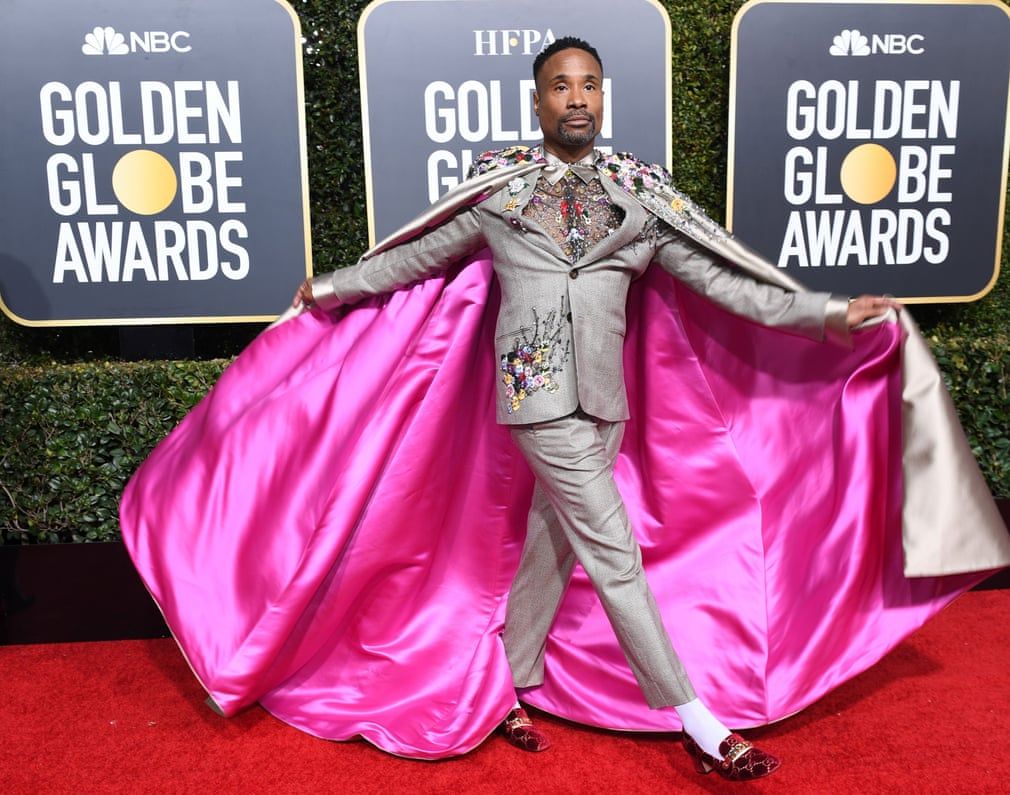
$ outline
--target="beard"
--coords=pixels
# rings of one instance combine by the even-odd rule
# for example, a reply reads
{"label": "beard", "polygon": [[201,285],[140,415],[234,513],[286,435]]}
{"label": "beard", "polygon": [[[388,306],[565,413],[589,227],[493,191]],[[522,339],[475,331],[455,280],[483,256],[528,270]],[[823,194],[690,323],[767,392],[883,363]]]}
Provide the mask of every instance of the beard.
{"label": "beard", "polygon": [[[561,117],[558,122],[557,133],[559,138],[564,144],[574,146],[582,146],[591,142],[597,136],[597,125],[596,118],[593,114],[585,112],[573,112]],[[567,122],[576,118],[584,118],[590,121],[589,126],[579,130],[571,130],[565,126]]]}

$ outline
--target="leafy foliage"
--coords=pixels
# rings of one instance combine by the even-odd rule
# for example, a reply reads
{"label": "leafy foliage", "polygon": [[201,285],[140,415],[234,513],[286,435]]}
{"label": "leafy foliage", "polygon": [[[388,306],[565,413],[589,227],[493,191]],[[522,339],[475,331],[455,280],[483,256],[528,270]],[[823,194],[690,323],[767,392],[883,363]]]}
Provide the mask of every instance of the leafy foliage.
{"label": "leafy foliage", "polygon": [[[116,506],[125,480],[151,449],[207,390],[226,364],[213,358],[233,355],[256,329],[206,327],[195,329],[197,356],[212,360],[144,364],[118,363],[119,341],[116,329],[57,329],[23,328],[0,316],[0,542],[109,540],[117,537]],[[356,26],[368,0],[290,0],[302,22],[314,268],[320,274],[354,261],[367,244]],[[730,29],[741,0],[661,0],[672,21],[673,173],[677,185],[719,219],[725,202]],[[1004,274],[987,298],[972,304],[914,308],[918,321],[929,336],[986,477],[996,494],[1010,495],[1010,409],[1007,398],[1010,281]],[[1010,243],[1003,241],[1003,261],[1010,252]]]}
{"label": "leafy foliage", "polygon": [[1010,336],[1003,332],[995,335],[975,338],[941,337],[935,334],[928,340],[940,366],[976,458],[994,493],[1010,497],[1010,391]]}
{"label": "leafy foliage", "polygon": [[6,443],[0,453],[0,542],[104,541],[118,538],[118,499],[130,475],[156,445],[215,382],[227,362],[91,363],[50,367],[25,367],[0,371],[0,431]]}

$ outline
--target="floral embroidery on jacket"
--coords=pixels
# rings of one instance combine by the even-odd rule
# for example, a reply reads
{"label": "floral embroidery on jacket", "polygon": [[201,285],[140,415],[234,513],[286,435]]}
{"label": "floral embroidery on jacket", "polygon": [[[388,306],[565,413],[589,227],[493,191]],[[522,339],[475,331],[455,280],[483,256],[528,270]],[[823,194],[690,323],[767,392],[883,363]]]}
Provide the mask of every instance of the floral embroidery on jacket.
{"label": "floral embroidery on jacket", "polygon": [[[594,165],[599,172],[606,175],[635,198],[647,209],[681,232],[704,245],[714,240],[725,240],[732,236],[710,217],[688,197],[674,187],[669,172],[661,166],[647,163],[627,153],[614,153],[609,155],[600,154]],[[529,148],[520,145],[482,153],[470,168],[469,177],[483,174],[490,170],[527,163],[547,163],[540,145]]]}
{"label": "floral embroidery on jacket", "polygon": [[468,178],[481,175],[492,169],[513,166],[524,163],[547,162],[538,147],[530,148],[520,145],[498,150],[491,150],[480,154],[470,167]]}
{"label": "floral embroidery on jacket", "polygon": [[644,206],[679,230],[693,238],[724,239],[729,237],[728,232],[715,222],[689,198],[674,187],[670,173],[661,166],[647,163],[627,153],[615,153],[599,158],[596,162],[597,169],[606,174],[617,184],[640,201]]}
{"label": "floral embroidery on jacket", "polygon": [[615,182],[625,189],[628,193],[638,194],[645,190],[654,190],[672,185],[672,179],[669,173],[661,166],[644,162],[627,153],[616,153],[600,158],[597,162],[597,168],[604,171]]}
{"label": "floral embroidery on jacket", "polygon": [[569,357],[569,339],[561,340],[567,319],[564,298],[562,298],[561,311],[553,310],[543,319],[533,310],[534,324],[532,330],[525,329],[515,334],[511,343],[512,349],[500,354],[500,368],[505,389],[506,412],[510,414],[520,411],[523,400],[541,389],[550,393],[556,392],[560,386],[554,378],[555,374],[561,372]]}
{"label": "floral embroidery on jacket", "polygon": [[515,196],[520,193],[527,187],[527,182],[518,176],[510,181],[507,186],[508,192],[510,196]]}

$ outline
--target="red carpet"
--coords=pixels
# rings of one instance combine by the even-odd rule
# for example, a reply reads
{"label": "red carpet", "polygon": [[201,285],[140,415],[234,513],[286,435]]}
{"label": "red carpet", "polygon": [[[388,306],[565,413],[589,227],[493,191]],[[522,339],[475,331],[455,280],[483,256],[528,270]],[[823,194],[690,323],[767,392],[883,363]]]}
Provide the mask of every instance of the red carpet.
{"label": "red carpet", "polygon": [[555,745],[542,755],[523,754],[495,735],[467,757],[434,763],[396,759],[362,742],[331,743],[302,734],[256,708],[228,721],[203,706],[203,694],[171,640],[0,647],[4,691],[0,700],[0,793],[194,792],[337,793],[607,793],[660,792],[905,793],[1010,793],[1010,590],[968,593],[870,670],[804,712],[777,725],[748,733],[783,758],[783,768],[771,778],[745,786],[696,775],[680,746],[667,736],[619,734],[588,729],[545,716],[539,718]]}

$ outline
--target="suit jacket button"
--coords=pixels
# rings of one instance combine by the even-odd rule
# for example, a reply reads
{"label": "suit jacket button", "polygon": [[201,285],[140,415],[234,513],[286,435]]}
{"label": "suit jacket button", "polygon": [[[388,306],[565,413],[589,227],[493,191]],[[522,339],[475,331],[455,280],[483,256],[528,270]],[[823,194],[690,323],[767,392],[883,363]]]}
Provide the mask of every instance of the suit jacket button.
{"label": "suit jacket button", "polygon": [[578,278],[579,271],[575,269],[574,269],[570,271],[570,278],[574,280]]}

